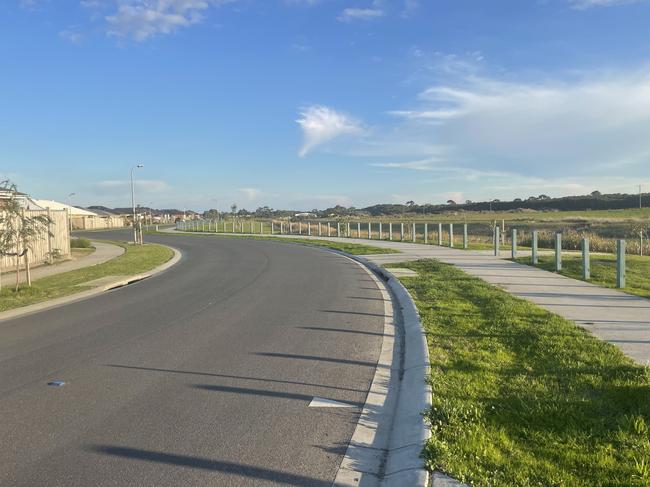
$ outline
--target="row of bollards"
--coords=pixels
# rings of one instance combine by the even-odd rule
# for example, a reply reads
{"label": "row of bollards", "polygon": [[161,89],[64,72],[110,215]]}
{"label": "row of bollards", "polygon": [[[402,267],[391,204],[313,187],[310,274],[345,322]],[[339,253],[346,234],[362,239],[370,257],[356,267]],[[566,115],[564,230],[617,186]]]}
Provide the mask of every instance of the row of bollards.
{"label": "row of bollards", "polygon": [[[616,288],[624,288],[626,285],[626,242],[623,238],[616,241]],[[582,270],[582,278],[588,281],[591,277],[591,266],[590,243],[588,237],[583,237],[581,244]],[[554,248],[554,267],[556,272],[562,271],[562,233],[558,231],[555,235]],[[538,231],[532,231],[531,256],[532,264],[536,266],[539,262],[538,249]],[[513,228],[511,231],[511,258],[516,260],[518,251],[517,247],[518,243],[517,229]],[[493,242],[494,246],[494,256],[500,256],[500,229],[495,225]]]}
{"label": "row of bollards", "polygon": [[[352,227],[350,222],[346,222],[342,228],[342,222],[336,222],[336,227],[330,222],[315,224],[311,222],[306,223],[306,233],[303,232],[303,223],[295,225],[291,222],[281,222],[277,224],[271,220],[270,226],[265,226],[263,222],[259,222],[259,228],[254,220],[247,223],[223,220],[219,221],[191,220],[177,222],[177,229],[187,231],[226,233],[246,233],[264,235],[299,235],[337,237],[345,237],[352,238]],[[373,231],[373,221],[365,223],[368,240],[377,239],[382,240],[386,236],[385,229],[386,225],[383,221],[374,223],[378,227],[378,231]],[[454,223],[449,223],[447,228],[448,236],[448,246],[453,248],[455,244],[454,239]],[[398,241],[406,241],[406,228],[404,223],[398,223],[397,230],[399,236]],[[429,243],[429,237],[431,233],[429,223],[423,223],[423,233],[421,233],[424,243]],[[464,223],[462,245],[464,249],[469,249],[468,225]],[[437,244],[443,246],[443,223],[437,223]],[[416,223],[411,223],[410,233],[412,242],[417,242],[418,233]],[[395,240],[394,223],[388,222],[388,240]],[[356,238],[361,238],[362,232],[362,222],[356,222]]]}

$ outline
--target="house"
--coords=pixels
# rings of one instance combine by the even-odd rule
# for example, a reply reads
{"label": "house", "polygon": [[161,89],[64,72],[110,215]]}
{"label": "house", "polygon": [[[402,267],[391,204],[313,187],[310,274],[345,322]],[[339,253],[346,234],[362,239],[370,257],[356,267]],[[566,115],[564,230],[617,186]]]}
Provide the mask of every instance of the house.
{"label": "house", "polygon": [[94,211],[90,211],[85,209],[72,206],[52,200],[43,200],[35,199],[34,201],[41,209],[60,210],[64,210],[68,212],[70,220],[71,229],[76,230],[89,230],[98,229],[121,228],[125,226],[125,221],[122,217],[106,213],[101,215]]}

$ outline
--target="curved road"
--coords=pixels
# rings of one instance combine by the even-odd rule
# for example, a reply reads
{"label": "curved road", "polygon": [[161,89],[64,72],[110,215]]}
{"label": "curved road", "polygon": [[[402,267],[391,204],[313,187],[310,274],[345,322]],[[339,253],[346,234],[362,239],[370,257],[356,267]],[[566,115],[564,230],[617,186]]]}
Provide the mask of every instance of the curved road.
{"label": "curved road", "polygon": [[[0,323],[0,486],[141,486],[272,485],[331,486],[372,380],[381,345],[384,307],[380,291],[364,270],[343,257],[317,249],[282,243],[235,239],[171,236],[149,237],[182,250],[184,259],[165,273],[81,302]],[[313,396],[356,404],[351,408],[308,408]],[[128,238],[128,232],[110,232],[100,236]],[[67,382],[62,388],[46,385],[53,378]]]}

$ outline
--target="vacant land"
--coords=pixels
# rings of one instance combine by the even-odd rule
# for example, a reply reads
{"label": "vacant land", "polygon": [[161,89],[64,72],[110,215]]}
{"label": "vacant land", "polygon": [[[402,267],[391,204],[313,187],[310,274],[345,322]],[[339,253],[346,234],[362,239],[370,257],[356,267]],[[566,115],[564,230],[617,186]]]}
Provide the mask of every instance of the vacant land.
{"label": "vacant land", "polygon": [[172,259],[173,251],[167,247],[159,245],[149,244],[142,246],[133,246],[118,242],[110,242],[125,248],[125,253],[118,257],[105,263],[40,279],[34,282],[30,289],[24,284],[16,292],[13,286],[4,285],[0,295],[0,312],[76,293],[90,288],[82,284],[106,276],[132,275],[141,273],[152,269]]}
{"label": "vacant land", "polygon": [[418,277],[402,279],[416,301],[427,334],[432,368],[431,381],[434,405],[428,415],[433,434],[424,452],[429,468],[442,471],[473,486],[646,486],[650,484],[650,445],[648,424],[650,420],[650,371],[633,363],[614,346],[597,339],[571,322],[520,299],[448,265],[430,259],[399,265],[418,271]]}
{"label": "vacant land", "polygon": [[[626,260],[626,286],[623,291],[650,299],[650,257],[633,256],[627,255]],[[616,284],[616,257],[608,254],[591,254],[591,278],[589,282],[602,286],[614,288]],[[574,254],[564,254],[562,260],[562,267],[561,274],[576,279],[582,279],[582,259],[580,255]],[[537,267],[554,272],[555,266],[554,256],[540,256]],[[530,257],[517,258],[516,261],[523,264],[532,265]]]}

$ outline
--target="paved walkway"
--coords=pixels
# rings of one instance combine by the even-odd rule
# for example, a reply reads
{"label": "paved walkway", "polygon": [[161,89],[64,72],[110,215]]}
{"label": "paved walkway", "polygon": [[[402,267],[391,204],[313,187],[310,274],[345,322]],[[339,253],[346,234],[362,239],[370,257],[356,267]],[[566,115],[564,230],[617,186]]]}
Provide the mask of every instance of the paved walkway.
{"label": "paved walkway", "polygon": [[[500,287],[514,295],[528,300],[548,310],[573,321],[598,337],[615,345],[639,364],[650,365],[650,300],[599,286],[493,256],[484,251],[468,251],[430,245],[362,239],[329,237],[323,237],[319,239],[372,245],[379,247],[395,249],[402,253],[370,255],[364,257],[379,265],[429,258],[433,258],[456,266],[468,273]],[[297,234],[276,237],[301,238]],[[509,252],[503,252],[502,257],[509,256]]]}
{"label": "paved walkway", "polygon": [[[100,264],[119,256],[124,253],[124,249],[119,246],[105,243],[93,242],[92,243],[96,250],[88,255],[81,256],[52,265],[44,265],[31,269],[32,282],[33,281],[46,277]],[[15,283],[15,272],[7,272],[2,274],[2,279],[4,283]],[[21,269],[21,274],[19,280],[21,283],[26,281],[25,273]]]}

